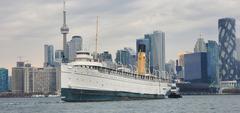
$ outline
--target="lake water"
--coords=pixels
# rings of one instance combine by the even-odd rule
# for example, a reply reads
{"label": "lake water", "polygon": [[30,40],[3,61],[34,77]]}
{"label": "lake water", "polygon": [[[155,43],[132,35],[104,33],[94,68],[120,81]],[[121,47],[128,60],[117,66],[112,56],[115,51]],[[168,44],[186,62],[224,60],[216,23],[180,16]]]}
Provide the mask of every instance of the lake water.
{"label": "lake water", "polygon": [[63,102],[58,98],[0,98],[0,113],[240,113],[240,96],[236,95],[220,95],[216,96],[185,96],[180,99],[171,99],[149,100],[127,101],[100,102],[78,103],[71,103]]}

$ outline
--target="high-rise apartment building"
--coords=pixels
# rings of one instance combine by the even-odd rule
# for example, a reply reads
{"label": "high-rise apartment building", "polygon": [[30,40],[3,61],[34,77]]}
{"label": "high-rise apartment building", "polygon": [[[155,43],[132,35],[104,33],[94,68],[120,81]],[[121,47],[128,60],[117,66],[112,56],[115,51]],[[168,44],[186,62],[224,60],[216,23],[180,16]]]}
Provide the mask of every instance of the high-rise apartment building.
{"label": "high-rise apartment building", "polygon": [[83,50],[82,49],[82,37],[80,36],[73,36],[71,40],[71,41],[68,42],[68,49],[69,47],[68,51],[69,55],[68,54],[69,61],[73,61],[74,60],[76,56],[76,52],[79,51]]}
{"label": "high-rise apartment building", "polygon": [[0,92],[4,92],[8,91],[8,69],[2,68],[0,68]]}
{"label": "high-rise apartment building", "polygon": [[223,18],[218,20],[219,42],[219,49],[220,47],[219,53],[220,63],[219,74],[222,80],[224,81],[231,80],[235,80],[237,76],[236,61],[236,59],[235,58],[237,54],[236,49],[236,37],[235,32],[236,34],[235,23],[235,19],[231,18]]}
{"label": "high-rise apartment building", "polygon": [[27,65],[27,64],[23,67],[13,67],[12,70],[12,78],[11,82],[12,90],[13,93],[39,93],[46,94],[50,93],[52,94],[56,93],[60,91],[60,68],[58,67],[47,67],[41,68],[31,67],[31,65]]}
{"label": "high-rise apartment building", "polygon": [[136,57],[136,53],[134,49],[127,47],[125,47],[124,50],[126,50],[130,55],[129,60],[129,64],[133,66],[137,65],[136,64],[136,60],[137,58]]}
{"label": "high-rise apartment building", "polygon": [[165,33],[161,31],[154,31],[153,34],[146,34],[144,38],[149,40],[150,56],[150,69],[152,73],[153,71],[154,70],[165,71]]}
{"label": "high-rise apartment building", "polygon": [[63,55],[63,53],[64,55],[63,50],[56,50],[55,53],[55,62],[57,62],[61,63],[62,61]]}
{"label": "high-rise apartment building", "polygon": [[58,73],[57,68],[51,67],[48,67],[44,68],[36,68],[29,72],[31,74],[33,74],[33,92],[36,93],[42,93],[46,94],[50,93],[53,94],[57,92],[58,92],[59,88],[59,85],[56,83],[59,83],[59,79],[60,79],[58,74],[56,73]]}
{"label": "high-rise apartment building", "polygon": [[13,67],[12,70],[12,75],[11,84],[11,88],[13,93],[24,93],[24,79],[25,71],[24,67]]}
{"label": "high-rise apartment building", "polygon": [[53,45],[44,45],[44,67],[50,66],[54,66],[54,49]]}
{"label": "high-rise apartment building", "polygon": [[136,65],[136,57],[135,53],[136,54],[133,49],[129,48],[125,48],[122,50],[118,50],[116,54],[116,57],[115,62],[119,64],[128,66],[132,66]]}

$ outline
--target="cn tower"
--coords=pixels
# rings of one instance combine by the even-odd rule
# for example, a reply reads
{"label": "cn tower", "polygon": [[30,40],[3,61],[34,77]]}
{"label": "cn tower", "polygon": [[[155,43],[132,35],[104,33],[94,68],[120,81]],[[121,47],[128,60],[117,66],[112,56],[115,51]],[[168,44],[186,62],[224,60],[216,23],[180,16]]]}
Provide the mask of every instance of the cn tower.
{"label": "cn tower", "polygon": [[67,39],[67,34],[69,33],[69,29],[66,23],[66,15],[65,4],[65,0],[63,2],[63,25],[60,30],[61,30],[61,34],[63,35],[63,53],[64,51],[63,56],[63,60],[62,58],[63,62],[68,62],[67,53],[67,43],[66,45]]}

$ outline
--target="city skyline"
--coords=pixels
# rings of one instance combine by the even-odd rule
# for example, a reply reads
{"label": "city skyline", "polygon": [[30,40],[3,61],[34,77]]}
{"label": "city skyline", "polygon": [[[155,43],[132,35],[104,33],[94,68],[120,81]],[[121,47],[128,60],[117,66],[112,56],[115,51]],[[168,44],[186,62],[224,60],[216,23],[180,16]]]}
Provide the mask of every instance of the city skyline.
{"label": "city skyline", "polygon": [[[205,40],[218,40],[218,31],[217,22],[219,18],[228,17],[232,17],[236,18],[237,38],[239,38],[239,24],[238,24],[240,13],[231,10],[238,10],[239,1],[216,1],[218,0],[209,1],[205,0],[200,2],[185,0],[180,2],[178,1],[162,1],[158,3],[155,1],[116,1],[95,2],[91,5],[87,4],[87,0],[74,1],[72,0],[67,0],[67,11],[68,25],[71,30],[68,36],[68,42],[73,35],[79,35],[83,37],[83,50],[87,48],[91,50],[95,49],[90,47],[94,45],[95,31],[95,24],[96,16],[100,16],[100,36],[99,43],[101,52],[102,51],[108,50],[113,56],[118,49],[125,47],[135,48],[135,40],[139,38],[143,38],[144,34],[148,34],[155,30],[160,30],[166,33],[166,62],[170,59],[177,59],[177,54],[180,50],[191,51],[200,33],[202,33]],[[24,60],[27,60],[37,66],[41,66],[44,60],[43,44],[52,44],[57,49],[62,49],[62,36],[58,28],[62,26],[62,2],[56,0],[47,2],[43,0],[41,1],[32,1],[25,5],[23,1],[6,1],[2,2],[0,10],[3,15],[1,15],[1,25],[0,29],[4,31],[0,35],[0,49],[2,52],[0,67],[5,67],[9,68],[14,66],[18,56],[23,56]],[[12,8],[6,8],[11,4]],[[210,4],[216,4],[213,6]]]}

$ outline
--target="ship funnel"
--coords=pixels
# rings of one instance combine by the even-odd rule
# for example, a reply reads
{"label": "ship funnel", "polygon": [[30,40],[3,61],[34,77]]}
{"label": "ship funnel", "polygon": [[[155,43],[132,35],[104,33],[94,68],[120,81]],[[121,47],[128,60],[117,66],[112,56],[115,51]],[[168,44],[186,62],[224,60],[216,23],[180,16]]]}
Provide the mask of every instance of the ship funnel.
{"label": "ship funnel", "polygon": [[137,66],[137,70],[139,75],[145,75],[146,69],[145,68],[146,60],[146,56],[145,52],[143,52],[139,51],[138,54],[138,59]]}

